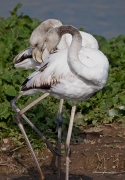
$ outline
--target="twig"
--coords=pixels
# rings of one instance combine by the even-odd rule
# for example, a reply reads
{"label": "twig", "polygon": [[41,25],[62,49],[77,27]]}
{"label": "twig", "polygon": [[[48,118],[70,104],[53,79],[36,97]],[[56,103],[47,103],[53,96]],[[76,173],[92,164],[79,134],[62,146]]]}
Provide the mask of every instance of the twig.
{"label": "twig", "polygon": [[23,145],[23,146],[16,147],[16,148],[11,150],[7,150],[7,152],[13,152],[26,146],[27,145]]}
{"label": "twig", "polygon": [[0,164],[0,166],[8,166],[8,164]]}
{"label": "twig", "polygon": [[99,162],[102,163],[102,161],[100,157],[98,151],[96,154]]}
{"label": "twig", "polygon": [[113,175],[117,174],[121,174],[125,173],[125,171],[119,172],[111,171],[113,172],[106,172],[108,171],[101,172],[95,171],[92,173],[103,174],[115,174]]}

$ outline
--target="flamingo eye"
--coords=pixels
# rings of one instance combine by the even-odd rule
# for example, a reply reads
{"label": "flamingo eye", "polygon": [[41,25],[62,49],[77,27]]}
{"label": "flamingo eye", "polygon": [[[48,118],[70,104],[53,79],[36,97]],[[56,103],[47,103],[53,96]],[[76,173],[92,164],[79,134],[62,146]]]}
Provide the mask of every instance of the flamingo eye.
{"label": "flamingo eye", "polygon": [[33,48],[33,49],[37,47],[37,44],[34,44],[30,46]]}

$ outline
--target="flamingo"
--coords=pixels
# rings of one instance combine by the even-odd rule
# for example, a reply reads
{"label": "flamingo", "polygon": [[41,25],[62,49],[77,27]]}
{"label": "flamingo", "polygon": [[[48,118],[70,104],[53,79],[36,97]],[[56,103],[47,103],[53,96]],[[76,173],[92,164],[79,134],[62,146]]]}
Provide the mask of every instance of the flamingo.
{"label": "flamingo", "polygon": [[21,87],[21,93],[14,99],[12,103],[14,107],[17,100],[23,95],[28,95],[40,92],[46,93],[42,96],[45,96],[38,99],[33,103],[20,111],[14,116],[17,120],[22,115],[30,108],[40,101],[42,99],[50,95],[58,99],[72,100],[73,104],[72,108],[67,136],[66,143],[66,180],[70,179],[69,178],[69,168],[70,146],[70,141],[72,132],[73,122],[75,114],[76,109],[76,105],[78,101],[85,101],[91,97],[94,93],[100,90],[105,86],[107,79],[108,75],[109,63],[107,58],[102,52],[97,49],[82,47],[82,37],[79,31],[75,27],[71,26],[61,26],[49,30],[46,35],[44,45],[49,54],[52,50],[56,48],[60,41],[62,36],[67,33],[72,34],[72,43],[68,49],[60,50],[56,50],[55,53],[49,55],[41,65],[37,69],[37,70],[27,77],[27,78],[23,83]]}
{"label": "flamingo", "polygon": [[[48,52],[44,46],[45,37],[46,33],[52,28],[59,27],[63,24],[58,20],[54,19],[48,19],[39,25],[32,33],[30,39],[30,43],[31,47],[29,47],[20,52],[14,59],[14,63],[16,68],[29,69],[34,69],[42,63],[43,63],[48,55]],[[65,100],[61,99],[57,115],[58,135],[58,152],[54,149],[53,149],[51,144],[46,140],[46,143],[49,149],[55,154],[61,154],[61,140],[62,122],[62,118],[61,116],[63,103],[64,101]],[[85,32],[81,32],[80,30],[80,33],[82,37],[82,46],[85,47],[91,48],[98,49],[98,43],[96,39],[90,34]],[[72,36],[69,34],[63,34],[59,43],[54,50],[53,48],[50,53],[54,51],[56,48],[56,50],[67,49],[70,45],[72,40]],[[61,163],[60,156],[58,156],[58,177],[60,177],[60,173]],[[24,117],[24,114],[23,116],[27,122],[27,117]],[[37,129],[33,124],[31,125],[34,126],[35,129]],[[38,134],[38,129],[37,132]]]}

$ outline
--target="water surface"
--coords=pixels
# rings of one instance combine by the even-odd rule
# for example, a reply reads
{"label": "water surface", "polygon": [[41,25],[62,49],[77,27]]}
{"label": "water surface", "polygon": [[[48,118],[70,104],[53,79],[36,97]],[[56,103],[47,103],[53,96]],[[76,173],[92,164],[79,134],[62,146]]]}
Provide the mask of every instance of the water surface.
{"label": "water surface", "polygon": [[7,17],[10,15],[9,12],[11,10],[18,4],[16,3],[22,3],[23,5],[21,9],[20,8],[19,13],[23,12],[24,14],[28,15],[33,18],[37,18],[42,21],[47,20],[45,19],[53,18],[61,20],[64,24],[72,25],[78,28],[82,27],[88,32],[95,34],[104,36],[108,38],[117,36],[120,34],[125,34],[125,0],[76,0],[62,0],[64,1],[58,0],[48,0],[44,1],[40,0],[16,0],[6,1],[0,0],[0,17]]}

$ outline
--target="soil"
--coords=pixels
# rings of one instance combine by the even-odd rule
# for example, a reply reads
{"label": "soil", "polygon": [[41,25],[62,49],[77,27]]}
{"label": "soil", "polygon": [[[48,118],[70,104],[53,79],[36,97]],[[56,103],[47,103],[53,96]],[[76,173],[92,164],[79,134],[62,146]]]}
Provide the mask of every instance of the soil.
{"label": "soil", "polygon": [[[113,123],[113,124],[97,127],[85,127],[84,133],[79,134],[81,135],[75,139],[79,142],[75,143],[71,142],[71,146],[70,169],[70,180],[125,180],[125,126],[122,124],[117,124]],[[22,144],[21,148],[17,148],[17,144],[15,144],[7,138],[2,140],[0,156],[0,180],[39,180],[38,173],[35,165],[33,161],[30,153],[26,145]],[[57,180],[57,168],[56,164],[57,160],[57,157],[53,156],[51,152],[47,148],[43,151],[36,152],[36,154],[38,159],[46,180]],[[64,180],[65,178],[65,154],[63,154],[61,161],[62,162],[61,173],[61,179]],[[62,152],[64,152],[64,146],[62,143]]]}

